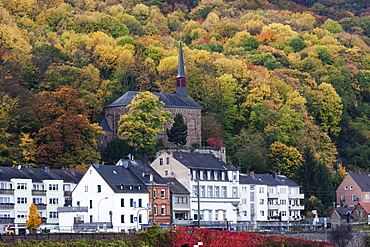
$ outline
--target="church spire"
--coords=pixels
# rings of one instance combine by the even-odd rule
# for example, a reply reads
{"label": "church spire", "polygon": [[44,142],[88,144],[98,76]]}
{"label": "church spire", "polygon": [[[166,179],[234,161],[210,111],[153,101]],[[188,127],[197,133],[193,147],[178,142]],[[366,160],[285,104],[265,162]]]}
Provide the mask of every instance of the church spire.
{"label": "church spire", "polygon": [[179,55],[178,60],[178,74],[176,78],[176,92],[179,96],[183,97],[187,97],[186,80],[184,65],[183,53],[182,48],[182,42],[180,41]]}

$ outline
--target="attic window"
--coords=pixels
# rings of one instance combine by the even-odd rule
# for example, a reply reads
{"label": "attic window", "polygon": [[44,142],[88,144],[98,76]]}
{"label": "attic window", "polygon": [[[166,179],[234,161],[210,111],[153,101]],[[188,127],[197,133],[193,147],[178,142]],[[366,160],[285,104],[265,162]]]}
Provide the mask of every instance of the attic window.
{"label": "attic window", "polygon": [[112,172],[115,174],[117,174],[117,172],[115,171]]}
{"label": "attic window", "polygon": [[133,189],[133,185],[130,185],[129,188],[131,191]]}
{"label": "attic window", "polygon": [[353,186],[350,186],[350,190],[353,190]]}
{"label": "attic window", "polygon": [[348,186],[346,186],[345,185],[344,190],[348,190]]}
{"label": "attic window", "polygon": [[138,190],[141,190],[141,185],[138,185]]}
{"label": "attic window", "polygon": [[124,190],[124,185],[122,183],[120,186],[121,191],[122,190]]}

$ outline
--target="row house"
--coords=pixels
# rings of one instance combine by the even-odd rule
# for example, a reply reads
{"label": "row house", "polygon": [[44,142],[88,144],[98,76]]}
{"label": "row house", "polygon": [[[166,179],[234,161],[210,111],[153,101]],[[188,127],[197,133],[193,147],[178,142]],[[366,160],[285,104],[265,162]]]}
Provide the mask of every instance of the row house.
{"label": "row house", "polygon": [[21,231],[25,231],[25,223],[29,213],[29,207],[33,202],[36,206],[40,216],[43,220],[43,225],[48,224],[57,225],[59,222],[57,207],[71,205],[72,201],[71,196],[71,192],[78,183],[83,175],[81,172],[70,169],[49,169],[48,167],[40,168],[32,168],[19,166],[17,167],[0,167],[0,222],[3,226],[0,230],[4,231],[5,226],[9,224],[14,225],[16,232]]}
{"label": "row house", "polygon": [[63,215],[60,220],[60,225],[61,231],[80,231],[97,230],[124,231],[132,229],[139,229],[142,224],[147,224],[149,220],[149,210],[150,206],[149,199],[149,190],[145,183],[136,175],[132,171],[129,167],[129,162],[120,162],[116,165],[105,165],[95,164],[91,165],[74,190],[72,194],[73,202],[72,207],[62,207],[58,208],[59,215]]}
{"label": "row house", "polygon": [[305,209],[302,203],[305,194],[300,193],[300,186],[290,179],[284,176],[275,173],[271,174],[255,174],[252,172],[249,174],[240,174],[239,185],[240,183],[240,203],[238,207],[238,222],[249,222],[253,223],[262,222],[285,221],[290,221],[299,220],[301,217],[301,211]]}
{"label": "row house", "polygon": [[164,152],[157,157],[150,165],[164,178],[174,178],[185,187],[190,194],[189,202],[191,210],[188,216],[190,220],[197,221],[203,226],[211,225],[224,224],[226,220],[231,223],[237,221],[236,211],[240,201],[239,196],[239,171],[235,167],[229,166],[224,162],[212,154],[200,153],[178,152]]}

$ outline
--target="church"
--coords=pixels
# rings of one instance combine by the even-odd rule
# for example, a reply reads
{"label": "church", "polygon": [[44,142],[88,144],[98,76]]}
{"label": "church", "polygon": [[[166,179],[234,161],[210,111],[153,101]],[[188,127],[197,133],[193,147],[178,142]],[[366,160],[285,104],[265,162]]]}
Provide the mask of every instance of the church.
{"label": "church", "polygon": [[[177,113],[181,113],[188,128],[188,133],[186,146],[191,146],[191,144],[196,143],[201,144],[201,106],[187,94],[186,79],[182,45],[181,41],[180,44],[178,62],[178,74],[176,78],[176,93],[172,93],[150,92],[159,97],[159,100],[165,103],[163,110],[170,111],[173,119]],[[112,103],[104,108],[105,118],[99,125],[103,128],[102,130],[106,133],[102,141],[103,145],[115,138],[117,138],[118,126],[118,122],[121,115],[127,114],[129,110],[128,106],[136,95],[140,93],[139,91],[129,91],[123,95]],[[170,129],[173,123],[166,122],[164,125],[165,129],[157,135],[156,139],[162,139],[165,146],[168,147],[174,147],[173,143],[169,142],[165,130]]]}

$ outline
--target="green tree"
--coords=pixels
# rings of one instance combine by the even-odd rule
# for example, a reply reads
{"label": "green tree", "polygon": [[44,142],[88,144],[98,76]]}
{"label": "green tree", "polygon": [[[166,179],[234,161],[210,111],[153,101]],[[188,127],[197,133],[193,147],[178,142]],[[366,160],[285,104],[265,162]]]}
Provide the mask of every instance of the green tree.
{"label": "green tree", "polygon": [[174,143],[177,147],[180,143],[180,145],[185,145],[187,141],[186,142],[187,134],[187,126],[184,122],[183,115],[179,113],[177,113],[174,119],[174,122],[172,127],[170,128],[172,129],[166,129],[166,131],[168,138],[169,141]]}
{"label": "green tree", "polygon": [[100,152],[102,157],[102,161],[106,163],[114,162],[124,157],[125,157],[130,153],[134,154],[135,150],[132,147],[128,145],[126,140],[123,140],[119,138],[116,138],[108,142],[106,146],[100,148]]}
{"label": "green tree", "polygon": [[28,218],[26,221],[26,227],[29,231],[29,232],[34,234],[40,226],[42,222],[42,220],[39,216],[39,213],[35,204],[33,203],[32,203],[29,208],[29,213]]}
{"label": "green tree", "polygon": [[164,130],[164,122],[173,122],[170,111],[160,111],[165,104],[156,96],[149,92],[143,92],[138,94],[137,94],[128,106],[130,108],[128,114],[120,116],[118,132],[119,137],[126,139],[129,145],[135,148],[135,151],[142,155],[149,154],[154,151],[156,143],[154,138],[159,132]]}
{"label": "green tree", "polygon": [[295,180],[298,174],[299,170],[303,163],[303,159],[302,156],[296,148],[287,146],[280,142],[275,142],[270,146],[269,155],[269,160],[270,170],[273,172],[278,172],[286,176],[291,179]]}

